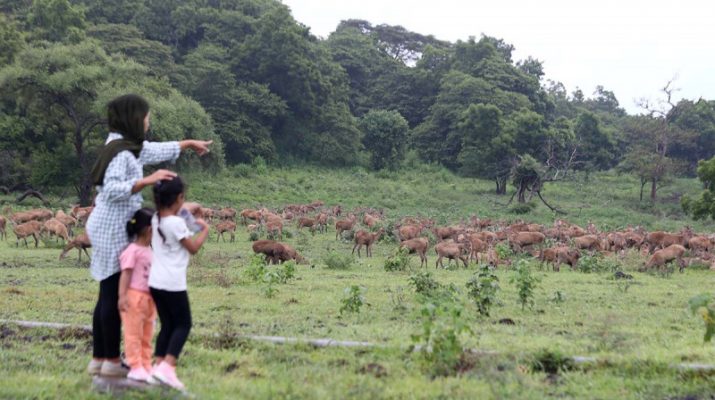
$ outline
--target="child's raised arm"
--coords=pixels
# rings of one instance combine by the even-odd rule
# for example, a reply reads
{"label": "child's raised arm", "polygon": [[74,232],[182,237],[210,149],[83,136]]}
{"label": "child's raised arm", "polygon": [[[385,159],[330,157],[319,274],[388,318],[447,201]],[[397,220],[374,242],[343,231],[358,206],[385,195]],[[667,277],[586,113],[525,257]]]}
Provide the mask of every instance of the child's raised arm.
{"label": "child's raised arm", "polygon": [[187,250],[192,255],[197,253],[200,249],[208,236],[209,228],[208,224],[202,219],[197,219],[196,223],[202,226],[201,232],[196,236],[183,239],[180,242]]}

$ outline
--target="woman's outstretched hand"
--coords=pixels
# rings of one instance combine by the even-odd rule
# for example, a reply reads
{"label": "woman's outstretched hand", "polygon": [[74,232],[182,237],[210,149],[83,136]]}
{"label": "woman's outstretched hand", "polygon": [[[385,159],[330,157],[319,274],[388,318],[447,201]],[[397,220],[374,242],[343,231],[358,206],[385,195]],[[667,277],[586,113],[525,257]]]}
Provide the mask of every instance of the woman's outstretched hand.
{"label": "woman's outstretched hand", "polygon": [[182,151],[183,150],[188,148],[194,150],[200,157],[210,152],[208,146],[212,144],[214,141],[192,140],[186,140],[179,142]]}

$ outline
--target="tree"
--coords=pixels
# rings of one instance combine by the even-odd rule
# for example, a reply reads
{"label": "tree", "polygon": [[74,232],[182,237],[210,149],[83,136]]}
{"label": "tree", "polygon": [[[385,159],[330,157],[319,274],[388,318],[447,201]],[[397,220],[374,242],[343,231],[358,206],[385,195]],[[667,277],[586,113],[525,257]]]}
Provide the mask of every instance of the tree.
{"label": "tree", "polygon": [[406,138],[409,127],[406,120],[397,111],[376,110],[372,110],[361,118],[359,125],[363,135],[363,143],[366,149],[371,152],[371,167],[375,170],[379,170],[385,168],[393,170],[397,169],[404,158]]}
{"label": "tree", "polygon": [[578,168],[584,170],[604,170],[609,168],[613,165],[614,159],[614,145],[613,141],[606,131],[602,129],[600,122],[597,116],[591,112],[585,111],[579,115],[574,129],[575,137],[578,148]]}
{"label": "tree", "polygon": [[715,220],[715,156],[707,161],[703,160],[699,161],[697,169],[697,174],[699,179],[703,184],[704,190],[695,200],[687,196],[683,196],[681,202],[683,210],[697,220],[710,218]]}
{"label": "tree", "polygon": [[512,158],[514,154],[513,148],[514,140],[503,128],[502,113],[495,105],[472,104],[463,112],[461,121],[458,127],[463,137],[463,144],[458,158],[461,165],[460,171],[464,176],[476,177],[493,180],[496,185],[496,194],[502,195],[506,193],[506,184],[510,171]]}
{"label": "tree", "polygon": [[[37,183],[51,185],[60,182],[74,182],[81,204],[89,204],[92,187],[90,173],[96,149],[107,137],[103,126],[106,116],[106,104],[112,97],[129,92],[143,94],[150,102],[154,116],[153,131],[158,139],[208,138],[216,140],[217,145],[212,158],[204,163],[220,166],[223,161],[223,152],[220,140],[213,133],[210,119],[199,105],[185,98],[163,81],[150,78],[145,67],[118,57],[109,58],[94,41],[86,41],[70,45],[57,43],[49,46],[27,48],[17,55],[14,63],[0,70],[0,88],[6,102],[15,103],[16,115],[14,126],[26,126],[40,134],[30,147],[33,162],[33,178]],[[186,162],[193,164],[195,160],[189,158]]]}
{"label": "tree", "polygon": [[32,29],[32,34],[35,38],[54,42],[63,41],[67,41],[76,43],[84,37],[84,31],[86,23],[83,8],[70,4],[69,0],[34,0],[28,14],[28,23]]}
{"label": "tree", "polygon": [[23,46],[23,39],[16,23],[5,16],[0,14],[0,66],[11,63],[16,55]]}

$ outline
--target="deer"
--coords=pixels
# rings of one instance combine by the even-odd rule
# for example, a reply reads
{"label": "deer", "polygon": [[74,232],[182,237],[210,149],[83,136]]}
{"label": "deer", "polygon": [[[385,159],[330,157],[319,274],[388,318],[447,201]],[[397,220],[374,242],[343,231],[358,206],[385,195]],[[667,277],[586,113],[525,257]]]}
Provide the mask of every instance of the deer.
{"label": "deer", "polygon": [[374,242],[376,242],[381,237],[384,232],[384,228],[380,228],[377,232],[373,233],[363,230],[356,232],[354,240],[355,240],[355,244],[353,248],[352,254],[354,254],[357,247],[358,253],[358,257],[360,257],[360,250],[362,246],[366,246],[366,256],[371,258],[372,254],[371,248]]}

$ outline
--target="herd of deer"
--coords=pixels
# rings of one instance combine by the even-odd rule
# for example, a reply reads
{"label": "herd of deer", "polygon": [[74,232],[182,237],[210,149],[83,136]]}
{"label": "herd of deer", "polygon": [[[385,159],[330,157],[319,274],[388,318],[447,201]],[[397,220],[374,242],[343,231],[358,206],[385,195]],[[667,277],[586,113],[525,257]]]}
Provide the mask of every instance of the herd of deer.
{"label": "herd of deer", "polygon": [[[217,239],[226,241],[225,234],[234,242],[238,218],[249,232],[265,231],[269,240],[255,240],[252,246],[254,253],[265,255],[267,262],[278,263],[290,260],[301,262],[305,259],[288,244],[282,243],[284,226],[293,222],[299,231],[306,227],[312,234],[328,232],[328,224],[334,226],[336,240],[341,238],[345,232],[353,232],[353,255],[357,249],[359,258],[363,246],[367,257],[372,256],[372,247],[386,232],[385,227],[395,228],[390,233],[400,242],[399,247],[419,256],[421,265],[427,266],[427,254],[432,240],[437,258],[435,266],[444,266],[443,259],[461,261],[466,267],[471,260],[496,266],[510,264],[510,260],[500,258],[497,245],[502,242],[517,253],[526,251],[543,262],[550,263],[557,272],[564,263],[575,269],[582,251],[621,254],[628,249],[635,249],[649,258],[643,267],[652,268],[676,260],[681,270],[689,263],[698,262],[715,266],[715,258],[711,252],[715,243],[715,236],[697,235],[688,226],[677,233],[659,231],[647,232],[639,227],[610,232],[601,232],[590,222],[586,228],[559,219],[551,226],[521,222],[509,223],[474,217],[454,226],[437,227],[432,219],[406,217],[387,225],[383,211],[366,208],[355,209],[344,217],[341,206],[326,207],[320,200],[307,204],[289,204],[277,212],[266,208],[237,210],[229,207],[218,209],[206,208],[197,203],[185,203],[185,207],[195,216],[211,222],[217,234]],[[37,209],[13,213],[7,207],[3,212],[8,218],[0,216],[0,238],[6,238],[6,224],[10,223],[15,234],[17,247],[22,239],[27,247],[27,238],[32,237],[37,248],[39,238],[45,234],[67,243],[60,257],[64,258],[71,249],[77,248],[80,253],[91,246],[85,233],[73,237],[73,228],[83,225],[93,208],[76,206],[67,214],[60,210]],[[363,229],[356,230],[360,213]],[[691,257],[686,258],[685,253],[689,248]]]}

